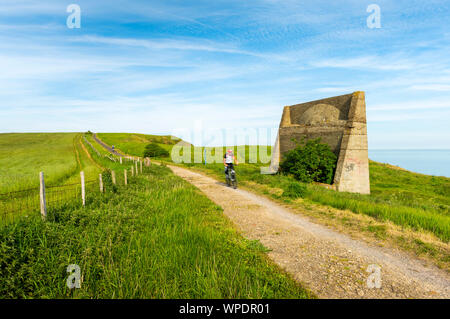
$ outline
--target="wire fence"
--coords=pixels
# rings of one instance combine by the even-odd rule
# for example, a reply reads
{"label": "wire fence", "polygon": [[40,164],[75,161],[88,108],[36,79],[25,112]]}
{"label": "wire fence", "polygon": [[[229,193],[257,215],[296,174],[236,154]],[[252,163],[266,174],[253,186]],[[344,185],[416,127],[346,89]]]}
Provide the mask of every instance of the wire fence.
{"label": "wire fence", "polygon": [[98,156],[101,156],[100,152],[86,139],[85,135],[83,135],[83,138],[84,140],[90,147]]}
{"label": "wire fence", "polygon": [[[25,190],[0,194],[0,211],[2,220],[7,221],[15,220],[15,217],[34,214],[40,212],[41,203],[40,188],[34,188]],[[65,206],[79,203],[82,204],[82,187],[80,183],[57,186],[49,186],[45,187],[45,193],[46,211],[52,211],[63,208]],[[100,192],[99,181],[95,180],[85,181],[85,193],[86,199],[90,199],[90,197],[98,196]]]}
{"label": "wire fence", "polygon": [[[52,210],[61,208],[69,203],[73,203],[78,201],[82,205],[81,190],[82,188],[80,183],[72,184],[60,186],[45,187],[45,193],[46,199],[47,211],[52,211]],[[86,188],[90,185],[89,190],[94,192],[96,188],[91,187],[94,184],[98,184],[98,182],[94,180],[84,182]],[[89,191],[85,192],[89,195],[90,193]]]}
{"label": "wire fence", "polygon": [[[22,176],[30,180],[30,188],[23,190],[11,191],[4,193],[0,193],[0,219],[3,221],[10,221],[19,216],[24,216],[41,213],[45,219],[47,213],[61,209],[70,205],[84,205],[110,188],[124,187],[137,175],[142,173],[144,168],[150,166],[150,159],[146,158],[142,159],[137,157],[125,156],[119,158],[123,168],[124,169],[106,170],[96,179],[84,180],[84,173],[80,172],[80,182],[71,184],[46,186],[45,183],[43,173],[40,173],[42,180],[37,179],[30,179],[30,175]],[[98,156],[103,157],[85,137],[84,140]],[[12,180],[19,180],[16,175],[3,176],[9,179],[7,185]],[[103,155],[112,161],[119,162],[116,157]]]}
{"label": "wire fence", "polygon": [[15,215],[21,215],[29,213],[39,212],[40,202],[39,192],[39,188],[33,188],[24,190],[0,194],[0,212],[2,212],[2,219],[7,220],[13,219]]}
{"label": "wire fence", "polygon": [[85,136],[84,134],[83,137],[84,140],[89,146],[97,155],[97,156],[102,157],[108,158],[110,160],[114,162],[116,162],[119,160],[111,154],[108,155],[106,154],[103,155],[89,142]]}
{"label": "wire fence", "polygon": [[[134,177],[141,173],[140,169],[136,170],[134,165],[119,171],[106,171],[101,174],[98,179],[93,179],[84,181],[84,192],[83,187],[82,179],[77,183],[55,186],[44,186],[45,210],[45,215],[49,212],[54,212],[68,206],[80,207],[86,203],[90,203],[94,198],[107,191],[111,191],[113,187],[117,188],[124,187],[130,183]],[[24,216],[43,213],[42,206],[42,202],[41,187],[5,193],[0,193],[0,217],[2,221],[11,221],[20,216]]]}

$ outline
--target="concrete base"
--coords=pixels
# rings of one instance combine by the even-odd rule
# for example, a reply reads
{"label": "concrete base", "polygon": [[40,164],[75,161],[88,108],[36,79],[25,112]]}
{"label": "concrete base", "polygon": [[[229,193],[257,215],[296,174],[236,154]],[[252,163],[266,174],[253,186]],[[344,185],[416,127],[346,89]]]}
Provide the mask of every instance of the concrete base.
{"label": "concrete base", "polygon": [[283,113],[276,141],[273,149],[271,165],[261,173],[272,173],[276,172],[283,154],[297,146],[293,139],[299,142],[320,137],[322,142],[327,143],[338,158],[333,187],[339,191],[366,194],[370,194],[366,116],[365,96],[363,91],[354,93],[285,107]]}

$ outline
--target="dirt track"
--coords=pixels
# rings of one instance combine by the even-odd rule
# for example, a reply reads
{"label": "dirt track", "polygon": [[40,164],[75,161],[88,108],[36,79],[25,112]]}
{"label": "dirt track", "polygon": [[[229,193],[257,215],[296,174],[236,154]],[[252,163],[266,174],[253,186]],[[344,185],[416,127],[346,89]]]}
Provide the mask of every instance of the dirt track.
{"label": "dirt track", "polygon": [[[269,255],[277,264],[321,298],[450,298],[450,277],[446,272],[435,267],[426,266],[422,261],[411,258],[402,252],[380,247],[373,247],[320,225],[311,222],[308,218],[293,212],[263,197],[240,189],[234,190],[211,178],[184,168],[169,166],[174,172],[197,187],[213,201],[224,209],[224,213],[241,231],[246,238],[257,239],[270,250]],[[366,268],[373,264],[379,265],[381,269],[381,288],[369,288],[367,282],[369,275]]]}
{"label": "dirt track", "polygon": [[117,156],[122,157],[124,156],[116,150],[112,150],[112,148],[99,139],[98,138],[94,132],[93,137],[93,139],[100,145],[110,152],[111,153]]}

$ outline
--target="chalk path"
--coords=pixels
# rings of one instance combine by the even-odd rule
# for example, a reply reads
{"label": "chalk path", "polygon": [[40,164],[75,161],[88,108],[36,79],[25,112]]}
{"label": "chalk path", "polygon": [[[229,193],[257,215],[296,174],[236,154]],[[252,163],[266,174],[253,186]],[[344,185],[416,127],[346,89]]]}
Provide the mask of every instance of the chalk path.
{"label": "chalk path", "polygon": [[[266,247],[271,250],[268,254],[272,260],[320,298],[450,298],[450,276],[444,271],[392,249],[372,246],[312,222],[307,218],[265,198],[241,189],[232,189],[214,179],[181,167],[170,166],[173,172],[198,188],[214,202],[224,208],[224,213],[238,228],[244,237],[254,240],[259,240]],[[369,265],[379,265],[381,288],[369,288],[367,282],[376,284],[377,271],[367,272]]]}

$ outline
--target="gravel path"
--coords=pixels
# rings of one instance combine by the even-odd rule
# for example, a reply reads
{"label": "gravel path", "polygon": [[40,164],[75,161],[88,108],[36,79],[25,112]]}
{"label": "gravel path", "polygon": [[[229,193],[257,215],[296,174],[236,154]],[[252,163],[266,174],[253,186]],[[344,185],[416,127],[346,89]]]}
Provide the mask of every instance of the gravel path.
{"label": "gravel path", "polygon": [[[266,247],[271,250],[268,254],[279,266],[288,272],[297,280],[321,298],[450,298],[450,276],[444,271],[432,266],[426,266],[422,261],[412,258],[401,252],[385,248],[372,246],[312,222],[307,218],[265,198],[240,189],[234,190],[211,178],[184,168],[170,166],[174,173],[196,186],[213,201],[224,209],[224,213],[239,229],[246,238],[258,240]],[[380,267],[380,288],[369,288],[367,282],[375,283],[372,279],[377,275],[367,271],[369,265],[378,265],[373,268]]]}
{"label": "gravel path", "polygon": [[115,150],[112,150],[112,147],[104,143],[104,142],[97,138],[96,134],[94,132],[93,137],[93,139],[99,144],[107,150],[113,154],[120,157],[123,157],[123,155]]}

